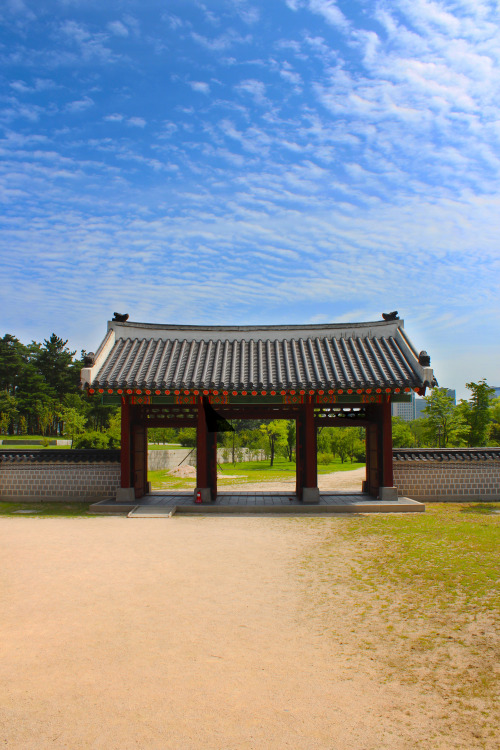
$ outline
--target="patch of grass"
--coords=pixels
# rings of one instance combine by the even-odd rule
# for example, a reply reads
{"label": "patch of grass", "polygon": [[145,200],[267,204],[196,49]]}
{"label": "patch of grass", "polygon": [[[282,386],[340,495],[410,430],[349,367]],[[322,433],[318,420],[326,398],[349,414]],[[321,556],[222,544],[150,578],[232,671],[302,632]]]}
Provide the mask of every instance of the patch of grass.
{"label": "patch of grass", "polygon": [[[272,467],[269,460],[263,461],[250,461],[219,464],[218,469],[219,474],[218,486],[222,487],[234,484],[256,483],[263,482],[277,482],[295,479],[296,464],[281,458],[276,458]],[[171,488],[173,489],[190,488],[195,486],[195,479],[177,477],[166,470],[148,471],[148,479],[155,489]],[[337,471],[347,471],[356,469],[366,466],[362,463],[342,463],[338,459],[331,463],[324,465],[318,465],[318,473],[331,473]],[[225,474],[229,475],[228,479],[223,478]]]}
{"label": "patch of grass", "polygon": [[465,504],[438,503],[426,505],[426,513],[411,516],[368,516],[357,519],[345,530],[348,535],[381,542],[377,549],[381,557],[366,562],[365,567],[373,586],[409,584],[416,590],[416,601],[421,603],[461,601],[464,606],[474,605],[493,611],[500,611],[500,588],[498,582],[498,552],[500,548],[500,515],[491,512],[500,509],[500,503],[482,504]]}
{"label": "patch of grass", "polygon": [[[44,440],[46,436],[40,435],[30,435],[27,434],[23,435],[0,435],[0,440],[14,440],[18,441],[35,440]],[[50,440],[59,439],[61,438],[47,437]]]}
{"label": "patch of grass", "polygon": [[7,451],[11,450],[15,451],[20,450],[30,450],[28,451],[37,450],[66,450],[71,449],[71,445],[49,445],[45,446],[40,444],[41,445],[34,445],[24,444],[20,442],[16,445],[4,445],[0,446],[1,451]]}
{"label": "patch of grass", "polygon": [[[500,510],[500,503],[478,503],[461,504],[438,503],[426,505],[426,514],[370,515],[316,521],[314,543],[309,554],[301,556],[301,567],[305,571],[304,590],[309,606],[309,616],[320,620],[322,629],[334,640],[337,636],[337,599],[345,596],[348,581],[349,622],[363,647],[373,647],[374,656],[391,676],[439,695],[452,710],[443,731],[460,717],[464,727],[474,726],[478,733],[475,737],[487,737],[499,709],[496,703],[500,688],[500,592],[498,570],[498,551],[500,547],[500,515],[492,511]],[[324,604],[325,591],[329,597]]]}
{"label": "patch of grass", "polygon": [[[91,517],[88,513],[89,503],[17,503],[0,501],[0,516],[10,516],[19,518],[28,517]],[[32,514],[16,513],[16,511],[24,511],[27,510],[37,511]]]}
{"label": "patch of grass", "polygon": [[180,444],[148,444],[148,450],[178,450],[183,448],[184,447]]}
{"label": "patch of grass", "polygon": [[180,477],[170,474],[170,472],[166,470],[157,470],[153,471],[148,471],[148,481],[150,481],[154,490],[173,489],[191,489],[195,487],[196,479],[195,477]]}

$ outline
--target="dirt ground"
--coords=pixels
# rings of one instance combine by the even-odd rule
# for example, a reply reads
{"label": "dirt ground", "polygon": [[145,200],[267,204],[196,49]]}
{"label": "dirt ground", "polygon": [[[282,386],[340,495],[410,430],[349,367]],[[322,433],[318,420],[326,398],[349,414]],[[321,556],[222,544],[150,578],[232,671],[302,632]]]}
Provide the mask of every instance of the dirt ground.
{"label": "dirt ground", "polygon": [[[349,491],[360,492],[362,483],[366,476],[366,469],[363,467],[358,469],[345,471],[339,471],[327,474],[318,474],[318,486],[321,491],[333,490],[338,491]],[[224,485],[219,488],[223,491],[242,489],[243,492],[258,491],[295,492],[295,476],[292,479],[285,481],[261,482],[257,483],[239,483]]]}
{"label": "dirt ground", "polygon": [[[475,742],[465,721],[450,721],[449,710],[439,695],[388,672],[378,655],[385,642],[377,621],[364,621],[361,631],[352,618],[355,594],[344,574],[357,550],[340,536],[332,552],[340,572],[333,596],[325,596],[325,581],[315,577],[314,557],[319,527],[315,519],[229,517],[174,517],[168,520],[107,517],[51,518],[0,518],[0,597],[2,602],[0,652],[0,744],[10,750],[78,749],[227,750],[254,749],[393,750],[495,747]],[[366,650],[364,634],[378,640],[379,650]],[[334,516],[323,522],[333,526],[346,520]],[[316,612],[315,591],[323,598]]]}

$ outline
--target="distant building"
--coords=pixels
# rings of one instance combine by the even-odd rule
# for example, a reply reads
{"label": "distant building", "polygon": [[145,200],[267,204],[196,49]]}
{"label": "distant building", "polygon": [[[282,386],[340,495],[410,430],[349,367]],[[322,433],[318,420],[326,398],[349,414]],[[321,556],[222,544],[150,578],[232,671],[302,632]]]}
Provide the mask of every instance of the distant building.
{"label": "distant building", "polygon": [[453,404],[456,405],[456,390],[454,389],[447,389],[446,391],[447,395],[453,398]]}
{"label": "distant building", "polygon": [[[415,393],[411,392],[411,402],[396,402],[391,404],[391,410],[392,416],[397,417],[407,422],[426,417],[423,411],[427,404],[424,398],[417,397]],[[456,405],[456,390],[452,389],[446,389],[446,394],[453,399],[453,404]]]}
{"label": "distant building", "polygon": [[[417,418],[415,415],[415,407],[416,397],[414,391],[411,394],[411,402],[395,402],[391,404],[391,410],[392,416],[397,417],[407,422],[412,421]],[[422,401],[424,399],[418,399]],[[425,404],[425,400],[423,403]]]}
{"label": "distant building", "polygon": [[423,412],[423,410],[427,404],[427,402],[422,398],[416,398],[415,401],[415,419],[423,418],[426,416]]}

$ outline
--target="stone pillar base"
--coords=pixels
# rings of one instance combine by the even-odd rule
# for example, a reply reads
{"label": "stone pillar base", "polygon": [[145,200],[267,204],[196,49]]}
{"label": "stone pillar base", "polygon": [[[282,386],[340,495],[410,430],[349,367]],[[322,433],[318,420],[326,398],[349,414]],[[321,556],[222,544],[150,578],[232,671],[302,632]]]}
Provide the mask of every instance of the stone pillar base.
{"label": "stone pillar base", "polygon": [[397,487],[379,487],[379,500],[384,501],[398,501],[398,492]]}
{"label": "stone pillar base", "polygon": [[212,502],[211,492],[211,488],[195,488],[193,497],[194,501],[196,501],[196,497],[198,492],[200,492],[202,501],[203,504]]}
{"label": "stone pillar base", "polygon": [[318,487],[304,487],[302,490],[302,502],[305,504],[318,504],[320,499],[320,495]]}
{"label": "stone pillar base", "polygon": [[148,481],[147,480],[145,490],[145,494],[149,494],[152,492],[152,488],[151,483],[152,482]]}
{"label": "stone pillar base", "polygon": [[116,492],[116,497],[115,499],[117,503],[135,503],[135,490],[132,486],[128,488],[118,488]]}

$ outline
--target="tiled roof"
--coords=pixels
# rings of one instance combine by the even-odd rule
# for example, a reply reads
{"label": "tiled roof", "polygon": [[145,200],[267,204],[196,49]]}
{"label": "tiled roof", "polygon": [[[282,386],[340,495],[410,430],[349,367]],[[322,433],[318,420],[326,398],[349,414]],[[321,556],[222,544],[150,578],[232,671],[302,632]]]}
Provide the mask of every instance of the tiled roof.
{"label": "tiled roof", "polygon": [[214,327],[168,326],[115,321],[108,323],[108,333],[97,352],[93,366],[82,369],[82,385],[97,388],[194,389],[226,389],[241,390],[262,389],[408,387],[420,387],[434,384],[432,369],[420,364],[418,355],[405,333],[402,320],[368,323],[283,326]]}
{"label": "tiled roof", "polygon": [[120,462],[120,449],[74,449],[62,450],[40,449],[38,450],[4,450],[0,451],[0,462],[9,463],[115,463]]}
{"label": "tiled roof", "polygon": [[441,449],[393,449],[393,459],[396,461],[420,462],[435,461],[445,462],[452,461],[468,462],[475,461],[500,460],[500,448],[463,448]]}

